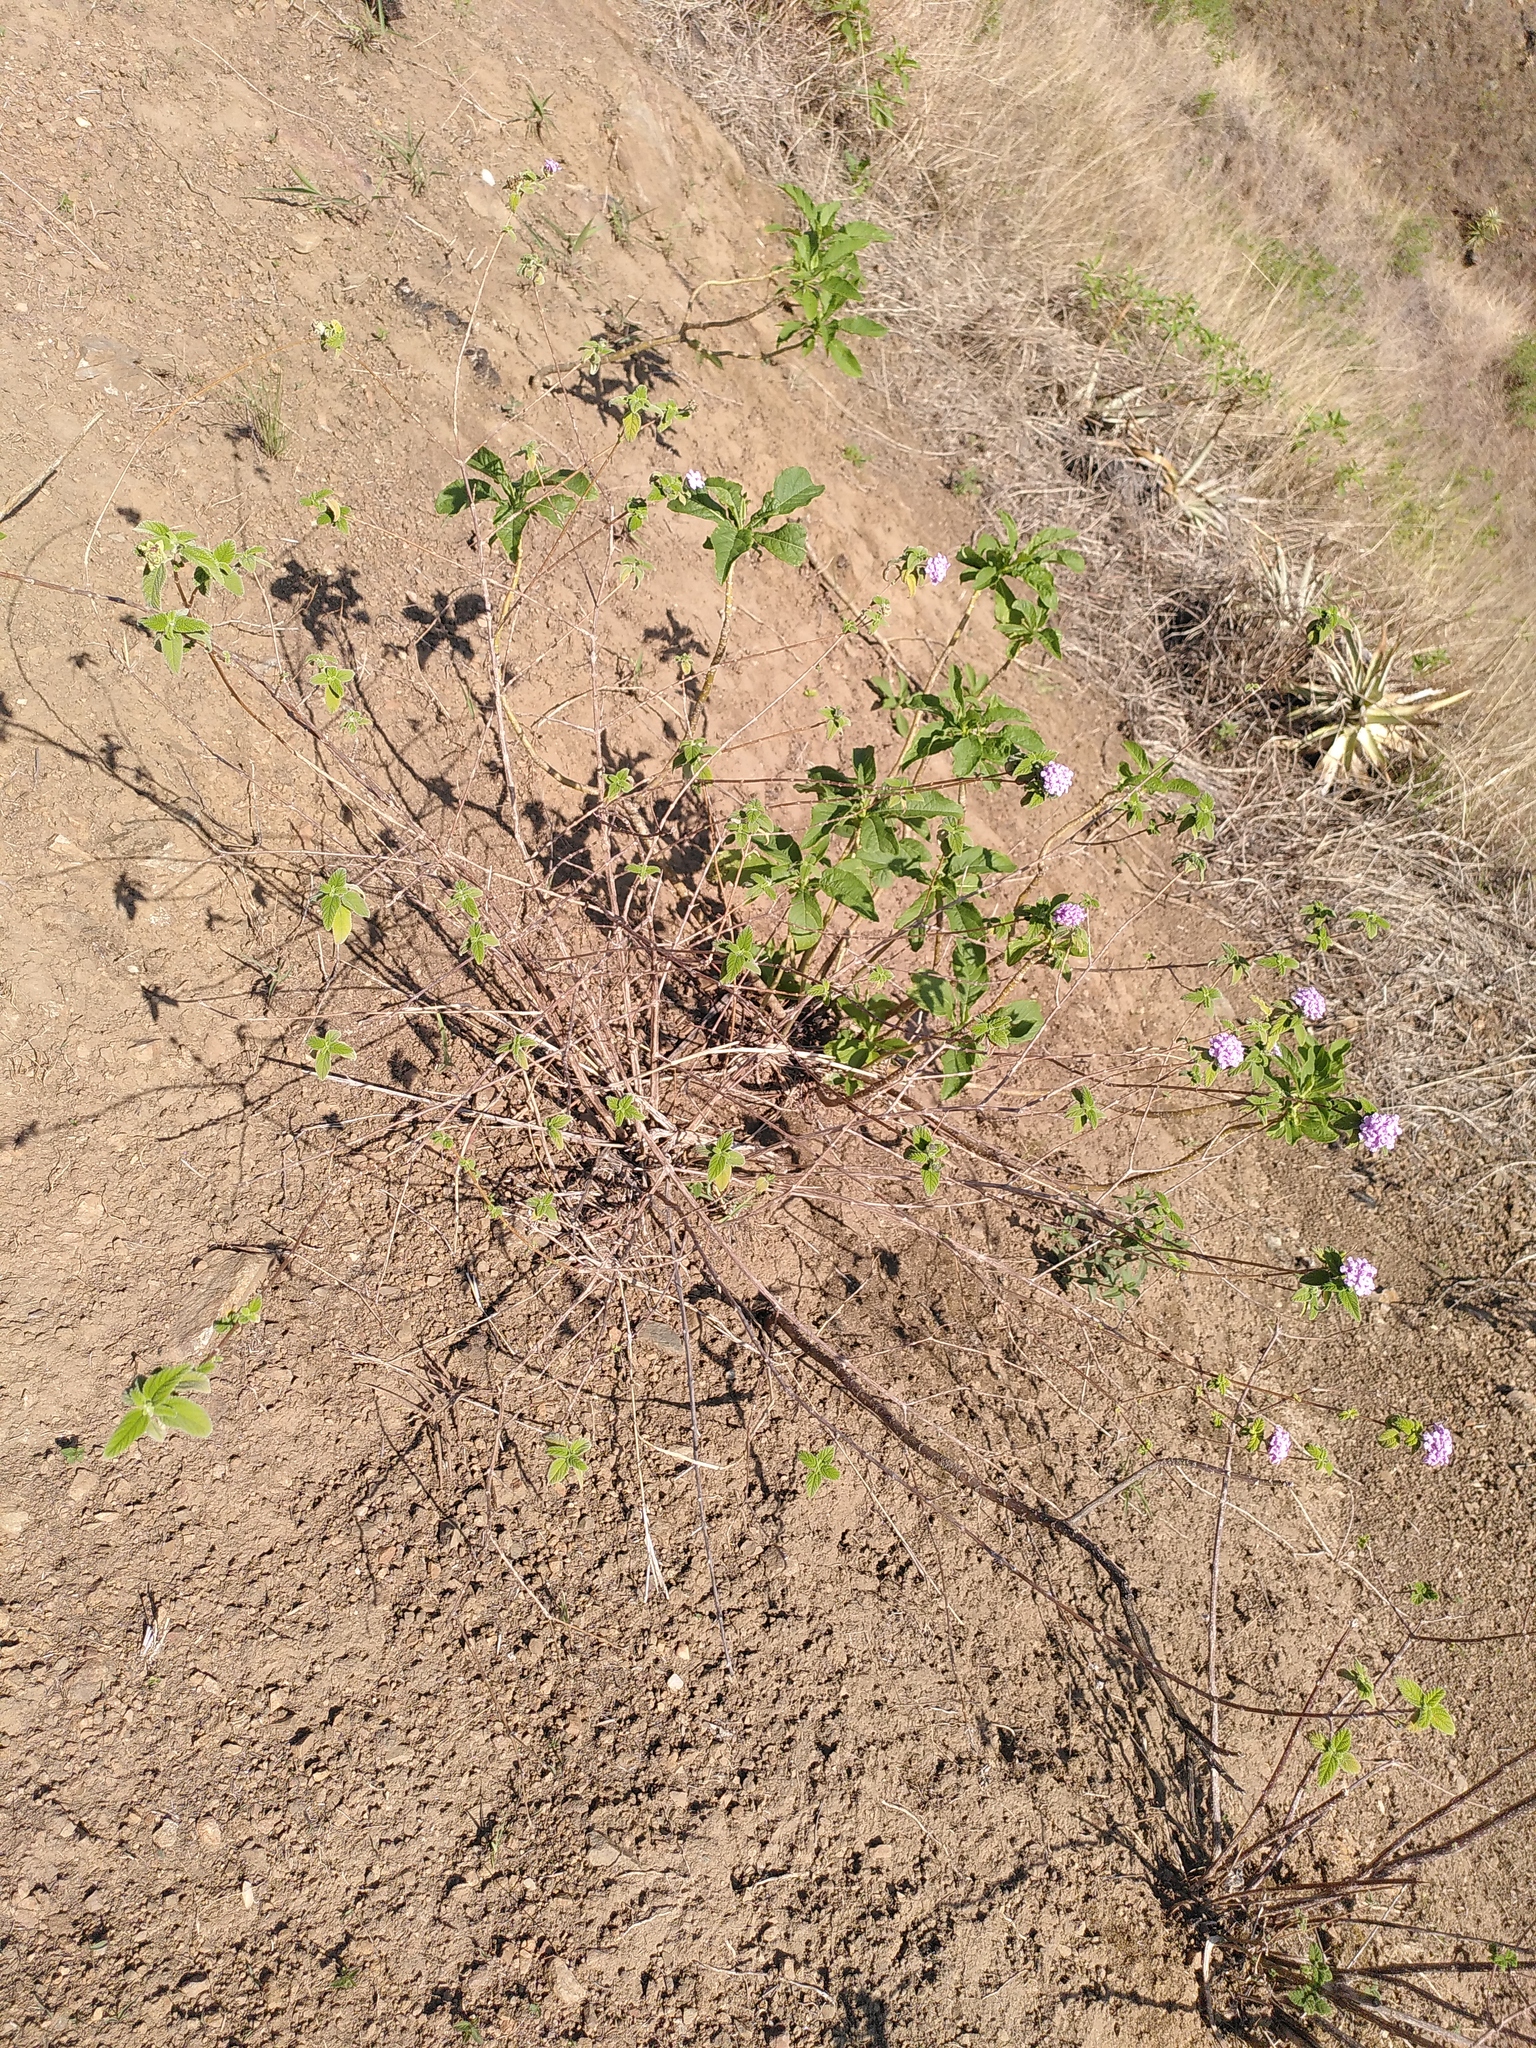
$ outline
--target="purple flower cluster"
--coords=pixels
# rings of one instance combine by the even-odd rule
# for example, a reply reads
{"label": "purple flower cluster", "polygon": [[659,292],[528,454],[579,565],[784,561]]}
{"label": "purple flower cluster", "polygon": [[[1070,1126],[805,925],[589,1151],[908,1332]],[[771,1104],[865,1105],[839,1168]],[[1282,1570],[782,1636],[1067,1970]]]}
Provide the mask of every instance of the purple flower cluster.
{"label": "purple flower cluster", "polygon": [[703,472],[696,469],[691,469],[685,473],[684,482],[689,490],[695,492],[703,490],[706,480]]}
{"label": "purple flower cluster", "polygon": [[927,559],[924,570],[925,577],[930,585],[937,586],[943,583],[948,573],[950,565],[949,558],[942,553],[936,553]]}
{"label": "purple flower cluster", "polygon": [[1454,1454],[1454,1439],[1448,1425],[1438,1421],[1425,1431],[1422,1442],[1423,1462],[1429,1469],[1440,1470],[1448,1466]]}
{"label": "purple flower cluster", "polygon": [[1241,1066],[1245,1057],[1245,1048],[1242,1040],[1235,1032],[1223,1031],[1213,1036],[1208,1045],[1209,1056],[1219,1070],[1231,1070]]}
{"label": "purple flower cluster", "polygon": [[1057,761],[1050,761],[1043,764],[1041,771],[1041,785],[1045,795],[1052,798],[1064,797],[1069,791],[1074,779],[1074,771],[1064,763]]}
{"label": "purple flower cluster", "polygon": [[543,174],[546,178],[556,176],[561,168],[559,161],[551,157],[544,160],[542,167]]}
{"label": "purple flower cluster", "polygon": [[1278,1466],[1286,1460],[1292,1448],[1292,1439],[1290,1433],[1281,1425],[1275,1424],[1271,1429],[1266,1448],[1266,1456],[1271,1466]]}
{"label": "purple flower cluster", "polygon": [[1376,1288],[1377,1270],[1368,1260],[1359,1256],[1352,1256],[1342,1261],[1341,1276],[1346,1285],[1360,1300],[1374,1293]]}
{"label": "purple flower cluster", "polygon": [[1308,1023],[1314,1024],[1322,1021],[1327,1014],[1327,1002],[1321,992],[1311,985],[1295,989],[1292,999],[1297,1010]]}
{"label": "purple flower cluster", "polygon": [[1396,1144],[1402,1132],[1402,1119],[1395,1113],[1376,1111],[1363,1118],[1359,1127],[1358,1139],[1363,1148],[1373,1153],[1391,1150]]}
{"label": "purple flower cluster", "polygon": [[1057,905],[1052,912],[1052,923],[1060,929],[1074,929],[1086,923],[1089,914],[1083,906],[1073,902],[1064,902]]}

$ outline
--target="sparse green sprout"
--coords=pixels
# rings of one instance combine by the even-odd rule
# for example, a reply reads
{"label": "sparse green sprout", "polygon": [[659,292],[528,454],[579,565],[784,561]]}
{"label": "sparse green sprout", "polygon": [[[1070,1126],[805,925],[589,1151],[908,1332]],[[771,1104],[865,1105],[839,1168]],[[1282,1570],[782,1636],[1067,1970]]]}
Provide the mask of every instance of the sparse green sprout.
{"label": "sparse green sprout", "polygon": [[499,937],[484,921],[481,910],[482,891],[462,880],[456,883],[451,893],[451,902],[468,921],[468,930],[460,948],[461,953],[470,957],[476,967],[483,967],[490,951],[494,950],[500,943]]}
{"label": "sparse green sprout", "polygon": [[735,1145],[735,1132],[728,1129],[721,1132],[714,1141],[705,1170],[705,1178],[709,1188],[715,1196],[723,1199],[730,1187],[734,1173],[747,1165],[746,1154]]}
{"label": "sparse green sprout", "polygon": [[367,916],[367,903],[362,891],[350,884],[345,868],[338,868],[329,875],[316,893],[316,901],[322,926],[338,945],[345,943],[352,931],[354,917]]}
{"label": "sparse green sprout", "polygon": [[263,1301],[261,1295],[256,1295],[240,1307],[218,1318],[214,1325],[215,1335],[222,1338],[234,1330],[250,1326],[258,1322],[262,1313]]}
{"label": "sparse green sprout", "polygon": [[286,452],[290,437],[283,413],[283,387],[280,373],[275,372],[258,384],[240,386],[250,433],[261,453],[273,460],[280,460]]}
{"label": "sparse green sprout", "polygon": [[692,409],[673,402],[652,400],[647,385],[639,384],[626,395],[621,414],[621,428],[624,440],[631,443],[637,438],[643,426],[649,426],[658,438],[679,421],[691,417]]}
{"label": "sparse green sprout", "polygon": [[1326,1736],[1320,1731],[1311,1731],[1309,1741],[1318,1752],[1317,1783],[1324,1788],[1338,1775],[1355,1776],[1362,1770],[1360,1760],[1353,1752],[1353,1737],[1350,1729],[1344,1728]]}
{"label": "sparse green sprout", "polygon": [[351,1964],[340,1964],[337,1968],[329,1989],[338,1992],[354,1988],[361,1980],[361,1971],[358,1966]]}
{"label": "sparse green sprout", "polygon": [[521,472],[514,472],[493,450],[483,445],[466,460],[466,477],[451,480],[438,493],[434,507],[440,515],[454,516],[472,503],[488,503],[492,509],[491,540],[517,565],[527,524],[534,517],[558,530],[566,524],[581,502],[593,496],[596,488],[584,472],[566,467],[545,468],[538,456],[537,444],[529,443],[520,452]]}
{"label": "sparse green sprout", "polygon": [[1388,1419],[1377,1440],[1381,1446],[1391,1449],[1419,1450],[1422,1446],[1426,1426],[1408,1414],[1395,1414]]}
{"label": "sparse green sprout", "polygon": [[349,523],[353,508],[343,502],[336,492],[326,487],[301,496],[300,503],[314,512],[316,527],[333,527],[344,534],[349,533]]}
{"label": "sparse green sprout", "polygon": [[544,1129],[555,1151],[563,1151],[566,1146],[567,1134],[573,1122],[573,1118],[569,1113],[555,1113],[545,1120]]}
{"label": "sparse green sprout", "polygon": [[944,1160],[949,1156],[950,1147],[940,1140],[926,1126],[918,1125],[908,1131],[902,1154],[903,1158],[918,1168],[921,1185],[930,1198],[936,1194],[941,1183]]}
{"label": "sparse green sprout", "polygon": [[812,1499],[824,1484],[829,1484],[840,1477],[840,1469],[835,1461],[834,1448],[829,1446],[817,1451],[798,1451],[796,1457],[804,1472],[804,1488],[807,1499]]}
{"label": "sparse green sprout", "polygon": [[1162,1190],[1144,1189],[1117,1199],[1117,1213],[1070,1210],[1056,1227],[1041,1233],[1040,1248],[1047,1258],[1049,1274],[1064,1291],[1076,1285],[1092,1298],[1116,1305],[1128,1304],[1138,1298],[1153,1266],[1183,1271],[1188,1265],[1188,1239],[1181,1219]]}
{"label": "sparse green sprout", "polygon": [[172,673],[179,673],[187,646],[200,644],[206,646],[210,643],[211,629],[208,623],[185,610],[179,608],[173,611],[162,611],[143,617],[141,624],[154,639],[156,646]]}
{"label": "sparse green sprout", "polygon": [[381,138],[380,149],[387,169],[406,181],[412,197],[419,198],[425,195],[431,175],[423,154],[424,138],[408,122],[402,135],[386,135]]}
{"label": "sparse green sprout", "polygon": [[645,559],[632,555],[620,558],[617,567],[618,580],[621,587],[627,583],[633,588],[638,590],[647,576],[652,573],[654,565]]}
{"label": "sparse green sprout", "polygon": [[[1324,1994],[1325,1987],[1333,1983],[1333,1974],[1321,1944],[1314,1940],[1309,1943],[1307,1961],[1301,1972],[1301,1984],[1286,1993],[1288,2001],[1306,2016],[1326,2019],[1332,2015],[1335,2007]],[[1348,1775],[1356,1774],[1360,1767],[1352,1758],[1348,1764],[1339,1760],[1329,1778],[1341,1771]],[[1349,1731],[1344,1730],[1339,1733],[1346,1747],[1341,1756],[1348,1753]],[[1319,1764],[1319,1783],[1330,1782],[1322,1777],[1323,1764]],[[1320,1738],[1314,1734],[1311,1739],[1316,1745]]]}
{"label": "sparse green sprout", "polygon": [[212,1423],[205,1409],[190,1396],[208,1391],[210,1375],[218,1361],[216,1357],[201,1364],[183,1363],[170,1366],[134,1380],[125,1397],[126,1413],[103,1449],[104,1459],[115,1460],[142,1437],[161,1443],[174,1431],[201,1440],[211,1435]]}
{"label": "sparse green sprout", "polygon": [[604,801],[613,801],[630,793],[635,787],[635,779],[627,767],[605,774],[604,783]]}
{"label": "sparse green sprout", "polygon": [[321,691],[326,710],[334,715],[341,710],[347,693],[347,687],[354,679],[354,671],[336,664],[323,656],[315,655],[310,657],[312,684]]}
{"label": "sparse green sprout", "polygon": [[549,1462],[547,1482],[552,1485],[571,1483],[579,1485],[585,1482],[589,1472],[588,1461],[592,1446],[583,1436],[569,1439],[550,1438],[545,1446]]}
{"label": "sparse green sprout", "polygon": [[314,323],[313,330],[325,351],[331,353],[340,353],[344,347],[346,338],[344,326],[340,321],[333,319]]}
{"label": "sparse green sprout", "polygon": [[605,1103],[613,1120],[616,1132],[622,1132],[627,1125],[642,1125],[645,1120],[644,1108],[633,1094],[626,1092],[617,1096],[605,1096]]}
{"label": "sparse green sprout", "polygon": [[1103,1120],[1103,1116],[1097,1105],[1091,1089],[1080,1085],[1073,1088],[1067,1113],[1074,1132],[1080,1135],[1087,1130],[1096,1129]]}
{"label": "sparse green sprout", "polygon": [[70,1467],[83,1463],[88,1454],[85,1447],[76,1438],[57,1440],[56,1447],[63,1462]]}
{"label": "sparse green sprout", "polygon": [[559,1221],[555,1195],[547,1190],[536,1194],[529,1199],[528,1208],[530,1219],[541,1225],[554,1225]]}
{"label": "sparse green sprout", "polygon": [[1374,1707],[1377,1701],[1377,1693],[1374,1681],[1360,1660],[1356,1659],[1349,1665],[1341,1669],[1338,1675],[1352,1686],[1363,1705]]}
{"label": "sparse green sprout", "polygon": [[1413,1732],[1435,1732],[1450,1737],[1456,1733],[1456,1719],[1444,1704],[1446,1689],[1442,1687],[1425,1687],[1410,1677],[1398,1676],[1395,1681],[1400,1694],[1411,1711],[1406,1727]]}
{"label": "sparse green sprout", "polygon": [[672,759],[671,765],[686,772],[689,780],[703,786],[713,780],[710,763],[719,751],[718,747],[698,737],[688,737],[683,740]]}
{"label": "sparse green sprout", "polygon": [[1492,1967],[1498,1972],[1510,1972],[1518,1966],[1519,1960],[1518,1951],[1495,1941],[1489,1943],[1489,1959]]}
{"label": "sparse green sprout", "polygon": [[1415,1607],[1437,1602],[1442,1598],[1439,1591],[1431,1581],[1415,1581],[1410,1588],[1410,1603]]}
{"label": "sparse green sprout", "polygon": [[306,1040],[306,1048],[312,1054],[315,1074],[322,1080],[328,1077],[335,1060],[355,1057],[355,1049],[328,1028],[323,1032],[312,1033]]}

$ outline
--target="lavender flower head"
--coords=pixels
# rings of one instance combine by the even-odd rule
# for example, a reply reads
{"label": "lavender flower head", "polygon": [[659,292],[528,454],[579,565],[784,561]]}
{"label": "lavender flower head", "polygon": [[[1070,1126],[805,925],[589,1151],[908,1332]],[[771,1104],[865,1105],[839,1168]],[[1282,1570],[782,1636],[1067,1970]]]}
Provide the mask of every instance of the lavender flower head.
{"label": "lavender flower head", "polygon": [[1443,1470],[1450,1462],[1454,1453],[1454,1440],[1449,1426],[1442,1422],[1437,1422],[1425,1431],[1422,1442],[1424,1465],[1433,1470]]}
{"label": "lavender flower head", "polygon": [[704,488],[706,480],[704,473],[696,469],[691,469],[685,473],[684,482],[688,489],[695,492],[700,491]]}
{"label": "lavender flower head", "polygon": [[1282,1425],[1276,1424],[1272,1427],[1266,1446],[1266,1455],[1269,1463],[1273,1466],[1278,1466],[1286,1460],[1292,1448],[1292,1439],[1290,1434]]}
{"label": "lavender flower head", "polygon": [[1397,1142],[1402,1130],[1402,1119],[1395,1113],[1376,1111],[1362,1119],[1358,1134],[1359,1143],[1368,1151],[1375,1153],[1391,1150]]}
{"label": "lavender flower head", "polygon": [[937,586],[943,583],[948,573],[950,565],[949,558],[941,553],[936,553],[927,559],[924,571],[926,579],[930,585]]}
{"label": "lavender flower head", "polygon": [[551,157],[545,159],[542,166],[543,175],[547,178],[557,175],[561,168],[559,161]]}
{"label": "lavender flower head", "polygon": [[1375,1292],[1377,1275],[1376,1268],[1361,1256],[1352,1256],[1342,1261],[1341,1276],[1346,1286],[1359,1298],[1364,1299]]}
{"label": "lavender flower head", "polygon": [[1057,905],[1052,912],[1052,922],[1058,929],[1074,929],[1086,923],[1088,916],[1087,910],[1082,906],[1073,902],[1064,902]]}
{"label": "lavender flower head", "polygon": [[1295,989],[1292,999],[1297,1010],[1308,1023],[1317,1023],[1323,1021],[1327,1011],[1327,1002],[1321,992],[1314,987],[1308,986]]}
{"label": "lavender flower head", "polygon": [[1050,761],[1043,764],[1041,771],[1041,785],[1045,795],[1051,798],[1064,797],[1069,791],[1074,779],[1074,771],[1064,763],[1057,761]]}
{"label": "lavender flower head", "polygon": [[1245,1048],[1241,1039],[1236,1033],[1229,1031],[1218,1032],[1210,1041],[1208,1048],[1209,1055],[1217,1068],[1223,1070],[1231,1070],[1240,1066],[1245,1058]]}

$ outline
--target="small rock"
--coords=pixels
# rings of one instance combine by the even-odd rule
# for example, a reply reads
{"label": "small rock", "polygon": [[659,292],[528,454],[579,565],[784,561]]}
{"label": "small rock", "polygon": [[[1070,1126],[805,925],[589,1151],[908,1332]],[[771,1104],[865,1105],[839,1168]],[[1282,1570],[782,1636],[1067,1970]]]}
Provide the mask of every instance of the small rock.
{"label": "small rock", "polygon": [[72,1706],[81,1707],[91,1705],[100,1697],[102,1687],[99,1677],[89,1673],[83,1673],[69,1683],[65,1691],[66,1702]]}
{"label": "small rock", "polygon": [[10,1539],[15,1539],[21,1535],[31,1517],[23,1510],[0,1511],[0,1536]]}
{"label": "small rock", "polygon": [[621,1860],[620,1853],[606,1837],[599,1833],[595,1833],[590,1837],[587,1855],[587,1862],[592,1868],[602,1869],[611,1868]]}
{"label": "small rock", "polygon": [[686,1349],[682,1334],[675,1327],[656,1321],[644,1321],[637,1327],[636,1334],[640,1341],[667,1355],[683,1357]]}
{"label": "small rock", "polygon": [[210,1817],[198,1821],[196,1832],[199,1842],[210,1848],[217,1848],[222,1843],[222,1832],[218,1823]]}
{"label": "small rock", "polygon": [[165,1819],[153,1834],[152,1839],[159,1848],[167,1851],[175,1847],[179,1841],[180,1829],[179,1825],[174,1819]]}
{"label": "small rock", "polygon": [[586,1989],[563,1959],[556,1957],[553,1963],[551,1977],[554,1995],[566,2007],[574,2009],[584,2004],[587,1997]]}
{"label": "small rock", "polygon": [[87,1468],[82,1468],[75,1473],[67,1490],[69,1500],[77,1504],[82,1503],[90,1498],[96,1491],[100,1482],[99,1475]]}
{"label": "small rock", "polygon": [[1522,1388],[1513,1388],[1505,1395],[1505,1406],[1513,1413],[1525,1419],[1536,1419],[1536,1394]]}
{"label": "small rock", "polygon": [[679,1673],[673,1672],[669,1676],[666,1682],[668,1690],[675,1692],[680,1692],[684,1689],[685,1681]]}
{"label": "small rock", "polygon": [[81,1198],[77,1205],[77,1218],[83,1222],[93,1222],[101,1220],[104,1214],[104,1205],[100,1195],[90,1194]]}
{"label": "small rock", "polygon": [[242,1902],[246,1909],[254,1909],[256,1902],[255,1889],[248,1878],[242,1883],[241,1892]]}

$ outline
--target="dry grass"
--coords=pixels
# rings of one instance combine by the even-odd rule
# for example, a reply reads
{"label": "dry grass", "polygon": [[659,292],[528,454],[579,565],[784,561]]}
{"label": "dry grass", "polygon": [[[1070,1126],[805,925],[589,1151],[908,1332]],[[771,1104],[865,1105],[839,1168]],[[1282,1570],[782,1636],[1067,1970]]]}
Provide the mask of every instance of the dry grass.
{"label": "dry grass", "polygon": [[[1219,871],[1239,917],[1285,930],[1314,896],[1383,909],[1395,930],[1349,973],[1372,1082],[1426,1120],[1447,1116],[1493,1140],[1529,1124],[1536,1029],[1526,857],[1536,773],[1530,638],[1536,466],[1508,432],[1507,366],[1518,318],[1478,276],[1433,255],[1401,275],[1399,212],[1282,98],[1253,59],[1215,63],[1204,36],[1098,0],[1033,0],[977,11],[899,4],[881,11],[876,48],[906,42],[921,62],[895,133],[883,138],[865,120],[858,76],[805,7],[648,1],[657,51],[764,171],[840,196],[891,230],[874,289],[894,336],[871,366],[889,439],[922,449],[1027,521],[1060,520],[1084,532],[1093,573],[1090,613],[1071,650],[1076,667],[1121,695],[1138,726],[1222,789],[1226,821]],[[1300,560],[1313,550],[1362,618],[1391,639],[1451,653],[1434,682],[1471,693],[1445,720],[1432,772],[1363,800],[1321,796],[1248,693],[1255,653],[1245,620],[1276,537]],[[1087,264],[1135,271],[1168,300],[1193,299],[1201,323],[1271,381],[1262,396],[1215,388],[1223,359],[1083,292]],[[1104,431],[1103,400],[1133,388],[1141,438],[1165,462],[1163,474]],[[1198,476],[1216,516],[1167,488],[1215,437]],[[1204,624],[1196,645],[1176,627],[1193,603]],[[1238,746],[1212,744],[1229,720],[1245,733]],[[1492,444],[1507,467],[1495,482],[1482,465]]]}

